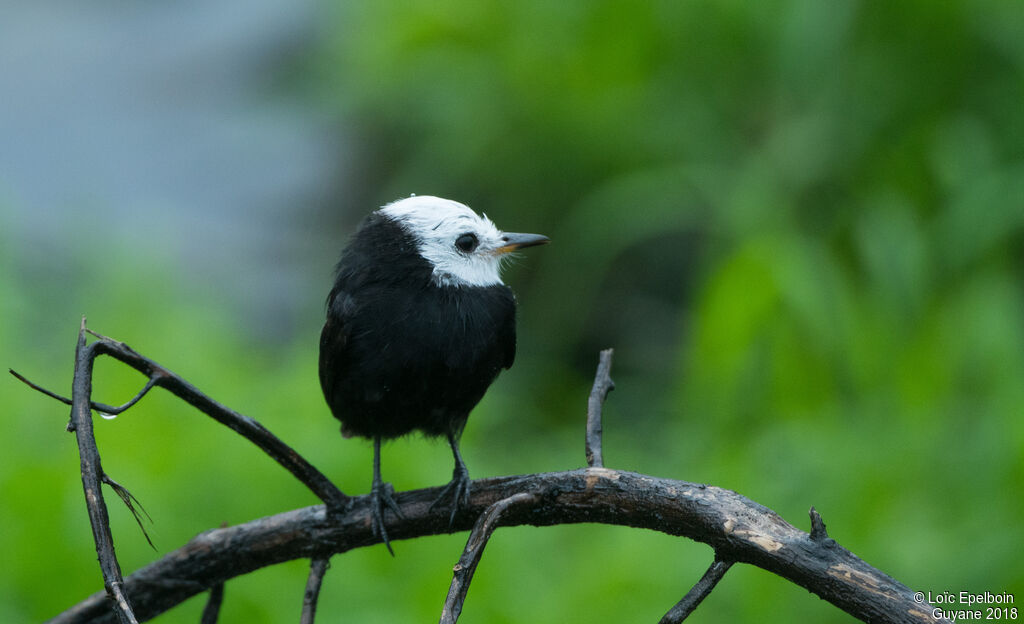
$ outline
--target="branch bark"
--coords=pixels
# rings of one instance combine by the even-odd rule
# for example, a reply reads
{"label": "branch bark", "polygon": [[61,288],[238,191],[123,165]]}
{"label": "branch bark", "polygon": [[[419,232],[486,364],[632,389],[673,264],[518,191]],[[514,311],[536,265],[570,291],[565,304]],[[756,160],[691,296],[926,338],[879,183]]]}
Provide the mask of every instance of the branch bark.
{"label": "branch bark", "polygon": [[105,477],[93,432],[90,400],[94,357],[92,347],[86,345],[86,325],[83,317],[80,328],[75,353],[76,362],[73,380],[73,395],[70,422],[75,433],[80,453],[80,470],[88,512],[107,596],[113,605],[113,610],[119,624],[137,624],[137,620],[123,587],[122,573],[115,552],[109,524],[109,517],[103,495],[102,486]]}
{"label": "branch bark", "polygon": [[[537,496],[537,504],[509,507],[502,516],[502,526],[562,524],[596,522],[650,529],[707,543],[724,559],[758,566],[798,584],[854,616],[870,622],[934,624],[930,605],[915,603],[911,589],[869,565],[831,539],[818,541],[783,520],[775,512],[728,489],[602,468],[590,468],[571,471],[473,480],[467,513],[460,514],[450,529],[446,510],[429,510],[441,487],[394,494],[404,518],[388,517],[388,532],[393,541],[470,529],[470,521],[495,503],[523,492]],[[177,550],[125,578],[125,588],[141,620],[147,620],[213,585],[263,567],[295,558],[313,558],[378,543],[371,530],[369,496],[359,496],[345,513],[328,514],[322,505],[298,509],[227,528],[205,531]],[[114,623],[106,594],[98,593],[54,618],[52,624]]]}
{"label": "branch bark", "polygon": [[601,350],[595,380],[588,401],[585,444],[585,454],[588,466],[593,467],[603,467],[603,427],[602,420],[603,404],[608,394],[615,386],[610,376],[612,361],[613,349]]}
{"label": "branch bark", "polygon": [[459,617],[472,579],[483,552],[500,519],[507,509],[513,506],[536,502],[536,497],[529,493],[521,492],[490,505],[478,518],[471,532],[462,556],[453,569],[453,578],[440,619],[440,624],[455,624]]}
{"label": "branch bark", "polygon": [[[333,510],[346,508],[351,499],[304,458],[258,422],[219,403],[203,393],[183,378],[135,351],[126,344],[86,329],[84,317],[81,326],[75,373],[77,379],[80,374],[88,377],[88,382],[73,386],[73,397],[69,399],[37,385],[13,370],[8,370],[11,374],[34,389],[73,407],[73,415],[68,429],[73,432],[78,424],[74,416],[75,401],[80,401],[80,414],[90,416],[88,408],[110,414],[119,414],[134,405],[155,386],[160,386],[250,441],[292,474]],[[95,358],[101,355],[108,355],[135,369],[147,377],[147,383],[137,395],[120,407],[91,401],[91,372]],[[89,345],[85,345],[85,332],[94,336],[98,339]]]}
{"label": "branch bark", "polygon": [[[369,495],[350,499],[301,456],[253,420],[220,405],[181,378],[121,343],[87,330],[83,319],[78,339],[72,399],[65,399],[10,371],[33,388],[73,406],[69,428],[76,433],[80,449],[82,482],[106,589],[53,618],[53,623],[118,622],[122,624],[148,620],[198,593],[212,588],[208,619],[216,619],[225,580],[296,557],[313,559],[302,620],[311,623],[328,556],[380,542],[373,532]],[[500,517],[501,525],[547,525],[595,522],[650,529],[707,543],[715,550],[715,560],[705,575],[662,621],[682,621],[712,589],[733,563],[749,563],[788,579],[864,621],[886,623],[936,622],[931,605],[915,602],[913,591],[860,559],[828,536],[821,515],[811,507],[811,534],[800,531],[767,508],[736,493],[716,487],[603,468],[601,407],[613,384],[610,377],[611,349],[603,352],[589,401],[586,443],[588,469],[474,480],[469,501],[454,520],[433,505],[442,487],[394,494],[400,513],[388,516],[387,535],[399,540],[470,529],[470,520],[478,519],[456,572],[443,617],[457,618],[474,567]],[[202,533],[177,550],[123,579],[115,554],[101,484],[110,484],[134,511],[131,495],[103,472],[92,432],[91,409],[127,410],[158,384],[253,442],[292,473],[326,503]],[[95,356],[108,354],[147,375],[147,385],[125,405],[114,408],[91,400],[91,376]],[[85,332],[99,339],[87,346]]]}
{"label": "branch bark", "polygon": [[312,560],[303,602],[303,607],[300,619],[300,624],[314,624],[316,611],[323,578],[329,566],[329,559],[325,557],[317,557]]}
{"label": "branch bark", "polygon": [[672,609],[660,620],[659,624],[678,624],[686,619],[716,586],[733,564],[733,561],[724,561],[717,557],[702,577]]}

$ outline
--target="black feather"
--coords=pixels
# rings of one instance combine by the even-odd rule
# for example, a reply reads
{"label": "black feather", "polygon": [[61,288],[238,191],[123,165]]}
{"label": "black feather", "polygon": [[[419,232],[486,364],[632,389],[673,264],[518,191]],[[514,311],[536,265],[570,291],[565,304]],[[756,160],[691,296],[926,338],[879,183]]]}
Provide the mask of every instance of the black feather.
{"label": "black feather", "polygon": [[431,436],[460,434],[468,416],[502,368],[511,367],[515,356],[515,301],[512,291],[502,284],[484,287],[440,286],[432,278],[432,266],[418,254],[417,239],[400,224],[376,212],[363,222],[338,264],[335,283],[327,301],[327,319],[321,335],[319,371],[322,389],[333,415],[341,421],[344,435],[391,438],[417,430]]}

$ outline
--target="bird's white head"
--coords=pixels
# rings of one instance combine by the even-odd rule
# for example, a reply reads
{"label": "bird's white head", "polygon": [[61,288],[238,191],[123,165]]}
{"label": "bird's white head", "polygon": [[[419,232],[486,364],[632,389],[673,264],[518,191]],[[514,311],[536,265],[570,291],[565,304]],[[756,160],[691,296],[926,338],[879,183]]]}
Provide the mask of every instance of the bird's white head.
{"label": "bird's white head", "polygon": [[433,266],[433,278],[439,286],[473,286],[482,287],[502,284],[500,276],[501,263],[508,253],[524,247],[548,243],[549,238],[539,235],[501,232],[486,215],[481,216],[465,205],[454,201],[432,196],[411,196],[386,205],[378,211],[399,224],[417,240],[419,254]]}

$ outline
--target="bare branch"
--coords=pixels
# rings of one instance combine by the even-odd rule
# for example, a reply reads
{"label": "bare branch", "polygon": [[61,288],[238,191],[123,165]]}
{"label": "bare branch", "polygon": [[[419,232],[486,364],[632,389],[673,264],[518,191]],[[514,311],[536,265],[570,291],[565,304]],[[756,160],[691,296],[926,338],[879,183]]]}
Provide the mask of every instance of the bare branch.
{"label": "bare branch", "polygon": [[80,457],[80,467],[87,508],[107,595],[112,602],[113,610],[121,624],[134,624],[138,621],[124,592],[122,574],[115,552],[109,524],[109,518],[102,491],[103,475],[100,458],[93,432],[89,398],[91,393],[94,356],[92,347],[86,345],[85,330],[86,320],[83,316],[76,346],[76,362],[73,380],[71,420],[74,426]]}
{"label": "bare branch", "polygon": [[94,402],[92,404],[94,409],[109,415],[118,415],[125,411],[134,405],[146,395],[157,383],[158,377],[154,376],[149,378],[143,388],[131,399],[127,402],[119,406],[110,406],[105,404]]}
{"label": "bare branch", "polygon": [[210,589],[208,600],[201,616],[201,624],[216,624],[219,618],[220,609],[223,601],[224,591],[224,583],[218,583]]}
{"label": "bare branch", "polygon": [[440,624],[454,624],[460,615],[469,587],[483,551],[503,513],[510,507],[516,505],[523,505],[536,502],[537,498],[533,493],[521,492],[491,504],[478,518],[471,532],[463,553],[453,570],[453,579],[440,618]]}
{"label": "bare branch", "polygon": [[[124,411],[136,403],[156,385],[161,385],[252,441],[300,479],[334,511],[343,509],[350,499],[297,453],[255,421],[236,413],[208,398],[182,379],[132,350],[125,344],[87,330],[85,316],[81,321],[75,353],[76,360],[70,403],[72,408],[68,430],[75,432],[80,457],[81,473],[87,508],[106,590],[119,621],[123,624],[137,623],[133,609],[123,591],[122,573],[115,553],[109,522],[108,510],[103,497],[102,484],[109,484],[130,509],[149,543],[153,546],[135,506],[139,502],[126,489],[103,472],[93,431],[92,408],[115,414]],[[118,407],[91,402],[93,368],[96,357],[104,354],[110,355],[148,376],[147,384],[130,401]],[[63,402],[69,402],[59,395],[44,389],[11,370],[16,377],[35,389]],[[91,344],[86,343],[86,332],[100,338]]]}
{"label": "bare branch", "polygon": [[9,373],[33,389],[45,395],[55,399],[65,404],[70,406],[72,403],[71,399],[64,397],[45,388],[33,382],[14,370],[9,368]]}
{"label": "bare branch", "polygon": [[208,397],[184,379],[153,361],[139,354],[123,343],[105,337],[92,345],[101,353],[109,355],[151,377],[156,379],[156,384],[189,403],[217,421],[227,426],[255,444],[307,486],[312,492],[333,510],[344,509],[349,503],[349,498],[318,470],[291,448],[255,420],[238,413]]}
{"label": "bare branch", "polygon": [[[752,564],[790,580],[862,620],[884,623],[933,623],[930,605],[915,603],[912,590],[864,562],[832,540],[819,544],[769,509],[734,492],[716,487],[600,468],[473,480],[469,502],[450,528],[447,509],[429,509],[441,487],[396,493],[394,498],[404,514],[388,524],[392,541],[469,530],[471,520],[495,503],[524,491],[535,494],[540,504],[509,507],[502,516],[502,526],[532,525],[537,526],[593,522],[651,529],[708,543],[723,559]],[[205,531],[177,550],[128,576],[125,589],[141,619],[149,619],[218,582],[287,560],[325,555],[325,547],[335,554],[381,542],[371,531],[369,496],[359,496],[345,512],[328,514],[323,506],[302,508],[227,528]],[[112,622],[106,598],[101,592],[56,617],[51,623]]]}
{"label": "bare branch", "polygon": [[732,561],[723,561],[716,557],[712,564],[701,578],[673,608],[660,620],[659,624],[677,624],[685,620],[714,588],[732,565]]}
{"label": "bare branch", "polygon": [[329,566],[329,557],[318,557],[311,560],[311,567],[304,595],[302,614],[301,613],[300,624],[314,624],[318,600],[323,578]]}
{"label": "bare branch", "polygon": [[[94,401],[90,401],[91,408],[108,415],[118,415],[134,405],[150,391],[156,384],[156,378],[150,378],[142,389],[131,399],[127,402],[119,406],[113,406],[100,402]],[[49,390],[36,384],[12,369],[9,369],[10,374],[32,388],[67,405],[72,405],[72,400]]]}
{"label": "bare branch", "polygon": [[[217,403],[180,378],[122,343],[103,337],[87,346],[84,317],[76,348],[71,417],[80,451],[82,482],[106,589],[54,618],[51,622],[119,622],[124,624],[152,618],[197,593],[223,585],[226,580],[269,565],[296,558],[324,560],[311,566],[305,612],[311,620],[327,556],[381,542],[372,530],[370,497],[348,498],[297,453],[256,422]],[[394,494],[400,512],[389,525],[391,538],[397,540],[470,529],[470,520],[480,515],[459,565],[449,594],[462,592],[459,609],[481,553],[495,525],[545,525],[598,522],[651,529],[708,543],[716,552],[716,562],[667,617],[691,612],[733,562],[750,563],[794,582],[862,620],[886,623],[934,622],[931,605],[918,603],[910,589],[859,559],[827,535],[823,521],[811,508],[812,534],[799,531],[770,510],[730,490],[602,468],[600,406],[613,385],[610,378],[611,350],[603,352],[588,406],[587,451],[591,469],[474,480],[468,501],[452,523],[446,510],[433,508],[441,487]],[[95,358],[106,353],[145,374],[150,381],[131,403],[158,384],[252,441],[299,478],[328,504],[294,510],[241,525],[204,532],[177,550],[123,579],[115,554],[101,485],[107,482],[131,505],[134,499],[103,472],[92,429],[91,381]],[[459,616],[453,601],[450,616]]]}
{"label": "bare branch", "polygon": [[601,350],[598,368],[588,402],[585,448],[587,462],[589,467],[603,467],[602,434],[603,436],[602,417],[603,404],[609,392],[615,388],[614,383],[610,377],[613,349]]}
{"label": "bare branch", "polygon": [[[257,422],[226,407],[207,396],[179,376],[131,349],[127,344],[112,339],[86,328],[83,317],[81,341],[84,347],[84,332],[99,338],[86,349],[90,368],[94,359],[100,355],[108,355],[132,367],[148,377],[147,383],[131,400],[120,406],[113,406],[89,400],[89,404],[92,409],[108,414],[120,414],[134,405],[154,387],[159,385],[251,441],[305,484],[316,496],[333,510],[344,509],[349,503],[349,498],[326,477],[290,447]],[[68,405],[72,405],[72,400],[39,386],[13,370],[9,369],[10,373],[34,389]],[[75,422],[73,418],[68,430],[74,430]]]}

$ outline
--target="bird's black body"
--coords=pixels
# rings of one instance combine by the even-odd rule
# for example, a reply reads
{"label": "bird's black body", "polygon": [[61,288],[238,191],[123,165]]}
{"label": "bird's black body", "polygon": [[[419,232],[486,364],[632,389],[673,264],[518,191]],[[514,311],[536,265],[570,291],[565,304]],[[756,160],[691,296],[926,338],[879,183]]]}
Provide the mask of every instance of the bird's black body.
{"label": "bird's black body", "polygon": [[374,533],[390,548],[383,514],[385,506],[400,515],[380,471],[381,441],[418,430],[429,436],[446,436],[455,460],[453,477],[436,501],[451,499],[450,524],[469,499],[470,476],[457,446],[468,416],[502,369],[511,367],[516,351],[515,298],[499,277],[501,258],[512,251],[549,242],[543,235],[503,233],[492,222],[459,203],[435,197],[412,197],[389,204],[367,217],[343,253],[327,303],[327,315],[320,342],[319,377],[328,406],[342,425],[342,435],[371,438],[374,443],[374,467],[371,494],[371,522]]}
{"label": "bird's black body", "polygon": [[506,285],[472,286],[439,285],[432,278],[432,265],[418,254],[415,237],[390,218],[375,212],[367,218],[346,250],[338,266],[335,284],[327,300],[327,319],[321,335],[319,371],[322,389],[333,415],[341,421],[344,435],[391,438],[418,430],[429,436],[459,435],[470,412],[502,369],[512,366],[515,355],[515,299]]}

